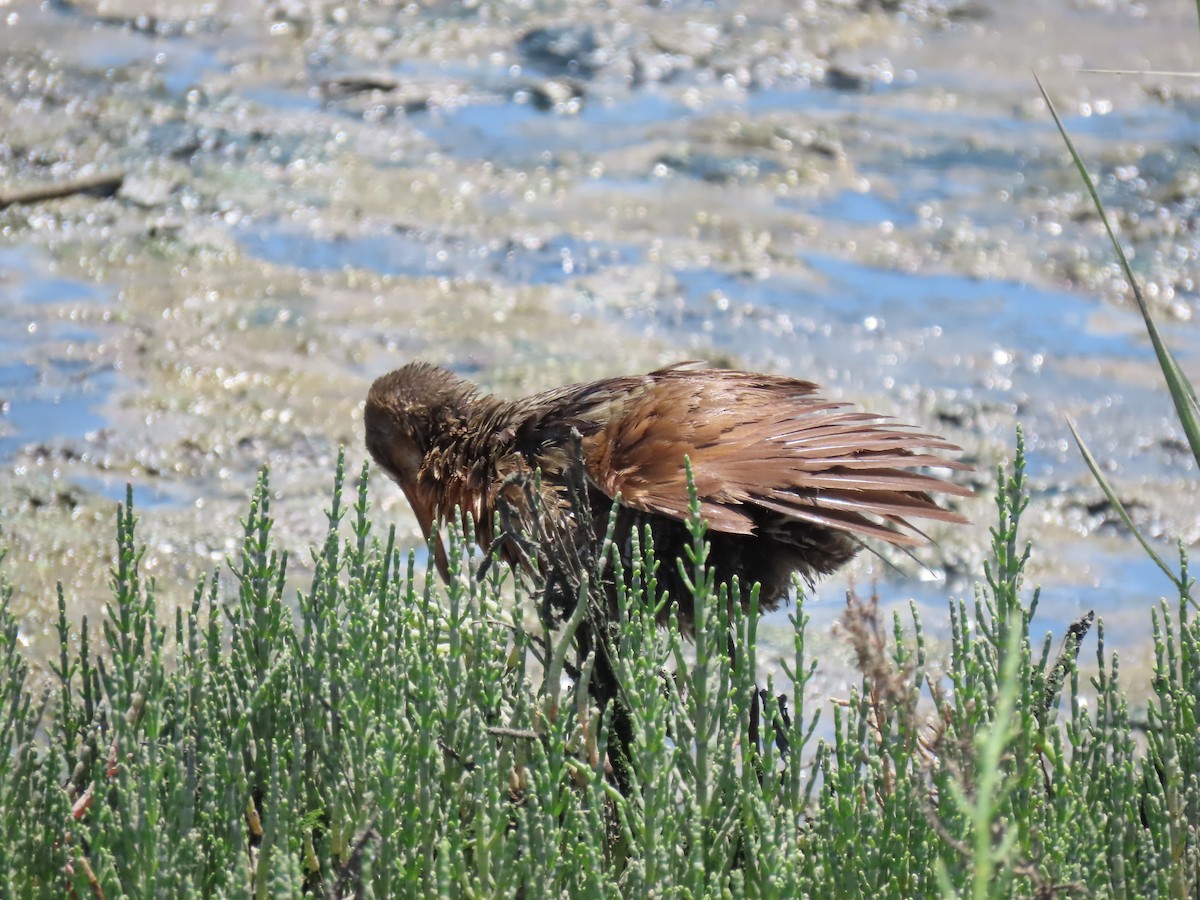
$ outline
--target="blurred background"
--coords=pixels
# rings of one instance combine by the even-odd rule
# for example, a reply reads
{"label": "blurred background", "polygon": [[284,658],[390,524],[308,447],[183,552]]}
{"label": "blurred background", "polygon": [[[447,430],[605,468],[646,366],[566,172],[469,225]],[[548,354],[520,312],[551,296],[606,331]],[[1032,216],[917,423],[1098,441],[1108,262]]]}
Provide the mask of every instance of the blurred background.
{"label": "blurred background", "polygon": [[[953,438],[975,466],[974,528],[939,531],[917,559],[863,557],[851,573],[820,586],[807,608],[822,633],[838,615],[849,582],[902,609],[913,598],[935,638],[946,631],[945,597],[971,597],[993,517],[994,466],[1013,455],[1016,424],[1024,425],[1035,497],[1025,521],[1043,594],[1038,622],[1055,633],[1090,608],[1108,621],[1109,641],[1136,661],[1149,644],[1150,608],[1171,586],[1127,537],[1070,443],[1063,416],[1073,416],[1146,530],[1173,556],[1170,539],[1198,540],[1196,473],[1106,238],[1032,78],[1039,72],[1095,175],[1171,344],[1195,378],[1200,120],[1195,4],[1114,0],[840,0],[386,3],[124,0],[0,4],[0,536],[32,653],[52,647],[56,581],[63,581],[72,616],[96,615],[106,600],[116,506],[131,481],[146,559],[165,609],[190,597],[197,576],[219,570],[236,547],[257,468],[270,465],[278,538],[303,582],[311,543],[322,538],[337,449],[344,444],[352,472],[362,464],[361,404],[372,378],[417,357],[437,362],[507,396],[692,358],[818,380],[829,393]],[[378,529],[395,522],[406,544],[420,539],[401,493],[378,477],[372,491]],[[790,644],[786,612],[765,623],[767,636]]]}

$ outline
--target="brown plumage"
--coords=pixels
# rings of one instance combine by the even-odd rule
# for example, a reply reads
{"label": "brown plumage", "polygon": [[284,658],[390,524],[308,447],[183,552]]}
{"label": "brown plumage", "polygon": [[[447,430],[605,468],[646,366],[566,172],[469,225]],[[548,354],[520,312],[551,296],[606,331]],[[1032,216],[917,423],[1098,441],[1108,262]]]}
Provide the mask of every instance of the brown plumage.
{"label": "brown plumage", "polygon": [[[760,610],[770,610],[785,601],[794,572],[811,581],[844,565],[868,539],[909,547],[925,540],[910,519],[963,523],[963,517],[936,504],[931,492],[968,497],[970,490],[923,472],[924,467],[969,468],[935,453],[959,449],[941,439],[819,398],[816,385],[790,378],[682,364],[650,373],[572,385],[511,402],[488,395],[446,370],[418,361],[378,378],[370,389],[365,410],[366,445],[372,457],[403,489],[427,538],[441,525],[469,513],[482,548],[497,546],[508,564],[525,567],[534,552],[551,595],[547,605],[565,614],[574,606],[569,569],[601,543],[614,499],[619,499],[615,538],[627,558],[630,530],[650,526],[659,560],[659,585],[677,607],[681,624],[690,629],[693,603],[674,562],[691,539],[683,523],[689,507],[684,458],[689,458],[711,544],[710,561],[720,582],[736,575],[744,587],[760,582]],[[448,570],[440,535],[435,542],[435,560],[444,577]],[[515,527],[497,535],[493,526],[497,511]],[[519,531],[541,536],[533,550],[515,535]],[[572,482],[583,484],[584,505],[572,500]],[[534,472],[540,468],[540,495],[533,496]]]}

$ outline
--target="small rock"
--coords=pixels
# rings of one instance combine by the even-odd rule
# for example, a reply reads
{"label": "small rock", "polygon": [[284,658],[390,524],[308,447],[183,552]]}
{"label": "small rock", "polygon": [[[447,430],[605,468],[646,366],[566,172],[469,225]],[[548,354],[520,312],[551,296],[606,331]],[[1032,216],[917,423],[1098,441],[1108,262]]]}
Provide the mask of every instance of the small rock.
{"label": "small rock", "polygon": [[169,203],[176,186],[172,181],[161,177],[128,175],[124,180],[118,192],[118,197],[137,206],[145,208],[153,208],[165,206]]}
{"label": "small rock", "polygon": [[865,68],[857,66],[851,67],[838,64],[830,64],[826,71],[824,79],[826,86],[834,90],[845,91],[862,91],[867,89],[871,82],[871,76]]}
{"label": "small rock", "polygon": [[341,96],[359,93],[372,92],[390,92],[399,88],[399,81],[390,75],[382,73],[372,74],[343,74],[324,79],[321,83],[321,89],[327,95]]}
{"label": "small rock", "polygon": [[556,26],[533,29],[522,36],[517,45],[519,51],[531,62],[542,67],[584,75],[590,75],[611,61],[611,54],[600,46],[593,28],[585,25],[572,26]]}
{"label": "small rock", "polygon": [[527,89],[536,108],[543,111],[552,111],[559,114],[576,115],[582,110],[583,90],[581,85],[568,79],[549,79],[530,85]]}

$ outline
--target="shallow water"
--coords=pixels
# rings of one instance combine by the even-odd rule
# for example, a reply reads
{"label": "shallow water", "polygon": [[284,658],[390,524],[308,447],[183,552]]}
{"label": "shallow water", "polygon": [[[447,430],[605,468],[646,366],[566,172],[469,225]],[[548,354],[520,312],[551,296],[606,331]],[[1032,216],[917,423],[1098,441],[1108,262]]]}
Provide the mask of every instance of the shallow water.
{"label": "shallow water", "polygon": [[[332,462],[340,444],[359,465],[361,400],[372,377],[417,356],[437,360],[508,394],[695,357],[819,380],[829,393],[947,434],[978,468],[974,528],[949,530],[896,571],[866,557],[851,576],[900,609],[914,596],[932,633],[944,637],[945,595],[965,596],[988,535],[990,470],[1012,452],[1015,424],[1024,424],[1035,500],[1025,521],[1039,548],[1031,576],[1045,584],[1037,625],[1058,633],[1088,607],[1115,621],[1122,650],[1145,649],[1151,605],[1168,587],[1116,527],[1069,441],[1063,418],[1073,417],[1158,542],[1199,540],[1193,468],[1113,259],[1028,71],[1042,74],[1122,227],[1167,337],[1187,370],[1195,369],[1200,88],[1182,78],[1074,74],[1078,67],[1194,69],[1200,37],[1188,5],[1080,7],[1022,2],[991,7],[976,21],[921,3],[896,16],[830,4],[616,5],[602,18],[585,3],[549,20],[542,11],[481,3],[474,10],[128,1],[101,5],[11,3],[0,26],[0,187],[7,190],[96,170],[129,173],[117,198],[75,197],[0,211],[0,463],[14,475],[0,488],[0,512],[16,548],[7,566],[28,598],[26,640],[43,648],[56,578],[64,578],[79,612],[95,611],[104,596],[112,503],[131,480],[166,604],[190,595],[189,581],[227,553],[258,466],[269,461],[278,495],[279,537],[300,561],[321,531]],[[588,59],[576,65],[522,35],[566,25]],[[827,632],[840,609],[846,577],[819,587],[813,626]],[[396,491],[377,484],[378,509],[414,542],[415,527]]]}
{"label": "shallow water", "polygon": [[[108,308],[106,293],[93,283],[57,276],[48,259],[39,251],[0,250],[0,286],[5,302],[0,308],[0,399],[3,411],[0,427],[0,458],[12,459],[25,447],[64,437],[78,440],[105,426],[107,420],[98,410],[116,387],[117,377],[111,366],[93,358],[101,337],[96,331],[80,324],[81,314]],[[45,309],[53,307],[60,315],[47,318]]]}
{"label": "shallow water", "polygon": [[469,277],[476,280],[505,281],[515,284],[554,284],[589,274],[608,266],[630,264],[637,252],[635,248],[559,235],[548,240],[522,244],[490,242],[476,243],[468,239],[415,230],[402,232],[392,228],[379,233],[332,239],[323,238],[308,231],[268,226],[247,229],[238,237],[242,248],[250,255],[273,264],[320,271],[365,270],[389,276]]}

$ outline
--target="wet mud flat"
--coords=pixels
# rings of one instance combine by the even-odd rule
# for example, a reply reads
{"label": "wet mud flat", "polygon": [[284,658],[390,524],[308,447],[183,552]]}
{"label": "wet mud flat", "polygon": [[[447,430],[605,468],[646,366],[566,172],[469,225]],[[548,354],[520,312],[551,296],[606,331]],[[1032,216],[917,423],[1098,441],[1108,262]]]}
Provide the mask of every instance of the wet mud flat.
{"label": "wet mud flat", "polygon": [[[1140,655],[1149,637],[1149,609],[1170,587],[1124,536],[1069,443],[1063,416],[1072,415],[1154,539],[1197,541],[1195,471],[1101,229],[1028,73],[1040,72],[1089,162],[1184,368],[1195,374],[1200,87],[1192,79],[1076,73],[1077,68],[1196,70],[1196,11],[1187,4],[891,3],[567,4],[553,9],[495,4],[16,2],[0,9],[0,196],[80,178],[115,177],[112,191],[8,204],[0,213],[0,519],[28,642],[41,654],[51,646],[55,581],[62,580],[74,614],[95,616],[106,598],[115,505],[130,481],[163,607],[188,599],[196,576],[220,570],[241,542],[239,527],[259,465],[270,465],[280,539],[304,583],[309,544],[322,538],[334,459],[344,445],[353,470],[361,463],[361,402],[373,377],[413,358],[432,359],[507,395],[696,357],[819,381],[828,393],[942,433],[965,447],[980,497],[964,509],[977,526],[937,532],[916,559],[863,557],[848,576],[820,586],[808,605],[817,632],[828,635],[849,578],[901,611],[914,599],[935,639],[944,633],[946,595],[968,596],[987,540],[995,465],[1012,454],[1016,423],[1025,427],[1033,492],[1026,533],[1037,541],[1033,576],[1045,586],[1038,622],[1057,633],[1088,608],[1103,616],[1122,654]],[[399,492],[375,478],[376,517],[415,544],[418,531]],[[784,616],[763,625],[787,647]]]}

